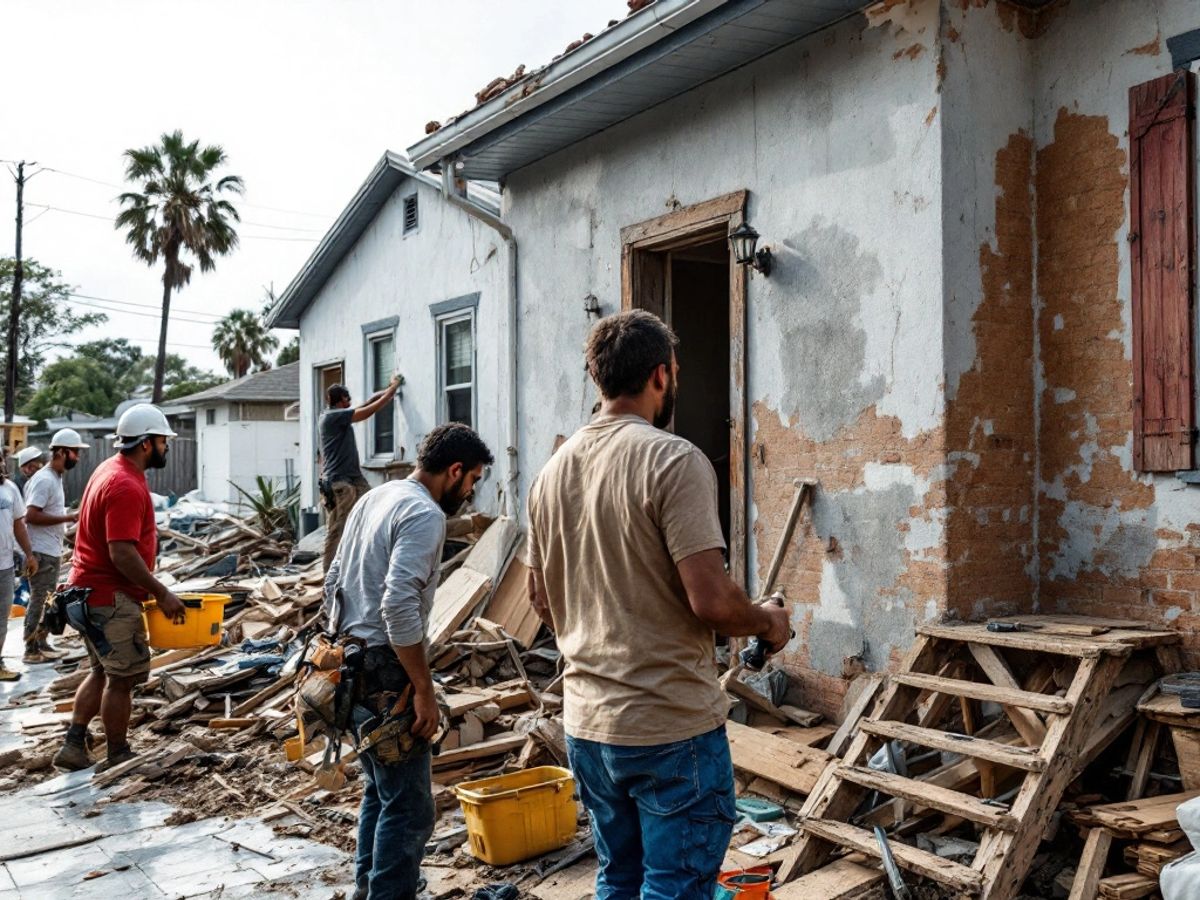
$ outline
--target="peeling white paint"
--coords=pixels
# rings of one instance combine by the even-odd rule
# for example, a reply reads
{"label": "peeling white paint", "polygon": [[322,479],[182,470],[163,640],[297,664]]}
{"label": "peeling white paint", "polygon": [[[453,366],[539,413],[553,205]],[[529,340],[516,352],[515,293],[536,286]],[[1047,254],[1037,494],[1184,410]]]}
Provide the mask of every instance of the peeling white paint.
{"label": "peeling white paint", "polygon": [[1054,399],[1056,404],[1064,404],[1076,399],[1077,395],[1074,390],[1067,388],[1056,388],[1054,392]]}

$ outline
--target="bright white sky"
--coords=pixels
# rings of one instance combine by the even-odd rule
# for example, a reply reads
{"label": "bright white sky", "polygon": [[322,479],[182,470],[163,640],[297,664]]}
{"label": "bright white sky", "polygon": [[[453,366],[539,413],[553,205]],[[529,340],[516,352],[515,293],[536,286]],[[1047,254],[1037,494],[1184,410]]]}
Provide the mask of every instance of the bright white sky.
{"label": "bright white sky", "polygon": [[[7,40],[0,54],[0,79],[11,101],[0,132],[0,160],[24,159],[61,171],[39,174],[26,185],[24,255],[60,271],[78,293],[104,300],[77,298],[81,311],[103,306],[110,320],[73,340],[123,335],[153,354],[157,341],[162,273],[136,261],[111,223],[123,175],[123,150],[156,142],[163,132],[181,128],[187,138],[223,145],[230,160],[228,171],[245,179],[240,248],[207,276],[197,273],[173,301],[168,349],[207,369],[222,371],[210,344],[212,322],[236,306],[260,309],[266,284],[281,292],[386,149],[402,151],[422,137],[427,120],[445,120],[473,105],[476,90],[519,65],[541,66],[587,30],[594,33],[628,12],[624,0],[455,0],[449,3],[401,0],[122,0],[110,2],[5,0],[2,19]],[[0,256],[14,253],[15,185],[0,168]],[[278,332],[282,346],[295,332]]]}

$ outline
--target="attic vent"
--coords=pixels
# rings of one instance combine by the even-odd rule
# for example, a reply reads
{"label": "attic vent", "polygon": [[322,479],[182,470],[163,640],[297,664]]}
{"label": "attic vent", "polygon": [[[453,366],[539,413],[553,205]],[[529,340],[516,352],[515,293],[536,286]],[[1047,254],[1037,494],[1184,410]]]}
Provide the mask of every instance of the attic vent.
{"label": "attic vent", "polygon": [[404,216],[403,233],[407,234],[417,229],[419,220],[418,215],[418,196],[414,194],[404,198]]}

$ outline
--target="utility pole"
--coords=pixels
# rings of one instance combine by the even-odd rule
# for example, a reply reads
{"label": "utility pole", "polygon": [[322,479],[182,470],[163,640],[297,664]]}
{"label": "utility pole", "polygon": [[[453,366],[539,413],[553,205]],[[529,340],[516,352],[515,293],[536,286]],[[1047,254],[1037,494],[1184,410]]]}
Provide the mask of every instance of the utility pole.
{"label": "utility pole", "polygon": [[[16,232],[15,262],[8,328],[7,359],[4,400],[4,420],[6,425],[12,424],[15,411],[18,363],[19,323],[23,273],[22,250],[23,206],[23,193],[25,182],[25,160],[17,163],[16,183],[17,187]],[[11,434],[5,433],[6,446]]]}

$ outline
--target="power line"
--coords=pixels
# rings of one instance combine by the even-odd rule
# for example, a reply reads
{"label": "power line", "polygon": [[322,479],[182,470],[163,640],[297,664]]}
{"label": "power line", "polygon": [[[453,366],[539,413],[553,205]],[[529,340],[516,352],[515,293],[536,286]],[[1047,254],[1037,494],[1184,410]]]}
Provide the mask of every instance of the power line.
{"label": "power line", "polygon": [[[122,185],[109,182],[51,167],[43,167],[42,171],[46,171],[120,190],[127,190],[130,185]],[[330,220],[335,217],[325,214],[319,214],[256,204],[242,200],[242,204],[248,207],[294,215],[299,215],[326,220]],[[266,227],[283,227],[281,226],[262,226]],[[246,223],[250,224],[260,224],[258,223]]]}
{"label": "power line", "polygon": [[[85,301],[75,300],[76,305],[95,309],[111,313],[117,313],[161,320],[161,313],[140,312],[132,310],[115,308]],[[191,318],[181,315],[169,315],[169,321],[212,326],[215,322]]]}
{"label": "power line", "polygon": [[[100,301],[99,302],[159,310],[161,306],[159,304],[108,298],[74,292],[68,292],[69,296],[86,300]],[[210,317],[215,321],[223,318],[223,316],[185,307],[177,307],[173,305],[171,310],[201,317]]]}
{"label": "power line", "polygon": [[[25,206],[41,208],[45,211],[52,211],[84,217],[106,221],[111,223],[115,221],[115,217],[96,214],[59,207],[33,203],[26,203]],[[317,242],[320,238],[312,237],[285,237],[269,235],[256,235],[241,233],[238,238],[257,240],[267,240],[289,242]]]}

